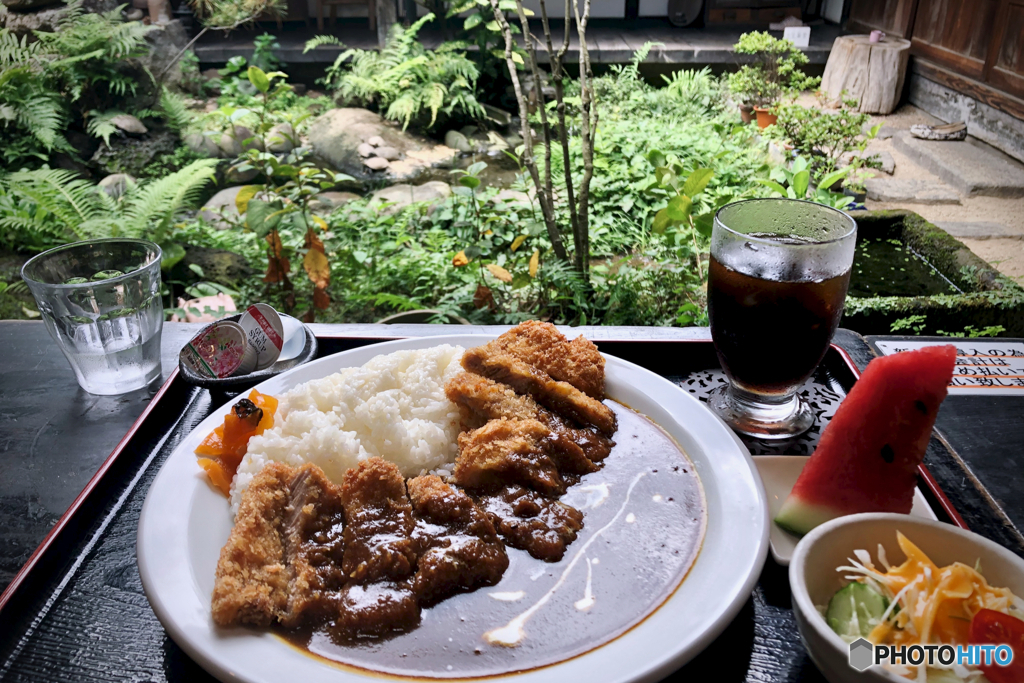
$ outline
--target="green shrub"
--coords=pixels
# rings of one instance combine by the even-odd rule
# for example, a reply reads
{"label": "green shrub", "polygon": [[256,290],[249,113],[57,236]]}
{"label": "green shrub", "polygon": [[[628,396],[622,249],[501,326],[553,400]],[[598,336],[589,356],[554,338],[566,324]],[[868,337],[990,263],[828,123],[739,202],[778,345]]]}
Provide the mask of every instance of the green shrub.
{"label": "green shrub", "polygon": [[806,89],[816,87],[821,79],[808,77],[797,67],[809,62],[807,56],[789,40],[773,38],[768,32],[754,32],[744,33],[733,47],[737,53],[753,55],[755,63],[742,65],[739,70],[728,77],[730,91],[743,103],[754,106],[767,107],[773,105],[782,98]]}
{"label": "green shrub", "polygon": [[[385,47],[381,51],[352,49],[344,50],[327,70],[326,85],[337,92],[338,99],[359,106],[374,106],[388,119],[401,122],[406,129],[411,123],[426,128],[432,127],[440,115],[450,119],[483,119],[484,112],[475,95],[476,84],[479,72],[475,64],[465,55],[466,44],[461,42],[447,42],[432,50],[427,50],[416,38],[417,32],[434,16],[428,13],[407,29],[396,23],[390,30]],[[326,44],[343,45],[333,36],[319,36],[306,43],[306,52]]]}
{"label": "green shrub", "polygon": [[830,173],[835,170],[841,156],[847,152],[863,149],[860,138],[864,126],[870,118],[869,114],[858,113],[848,105],[832,111],[792,104],[780,107],[777,121],[770,135],[789,141],[799,153],[814,161],[823,173]]}

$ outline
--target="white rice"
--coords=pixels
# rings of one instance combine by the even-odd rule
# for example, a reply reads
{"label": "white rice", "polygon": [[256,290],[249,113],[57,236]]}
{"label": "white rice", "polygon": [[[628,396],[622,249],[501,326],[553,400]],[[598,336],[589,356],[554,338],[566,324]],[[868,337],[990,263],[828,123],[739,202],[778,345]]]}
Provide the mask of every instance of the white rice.
{"label": "white rice", "polygon": [[340,484],[345,471],[359,462],[375,456],[394,462],[407,478],[429,472],[448,473],[456,458],[459,427],[459,409],[444,395],[444,383],[461,370],[462,347],[442,345],[423,350],[401,351],[375,357],[360,368],[348,368],[329,376],[301,384],[281,396],[273,428],[250,439],[247,451],[232,482],[231,493],[232,514],[236,514],[242,494],[253,477],[271,460],[297,466],[310,462],[317,464],[333,482]]}

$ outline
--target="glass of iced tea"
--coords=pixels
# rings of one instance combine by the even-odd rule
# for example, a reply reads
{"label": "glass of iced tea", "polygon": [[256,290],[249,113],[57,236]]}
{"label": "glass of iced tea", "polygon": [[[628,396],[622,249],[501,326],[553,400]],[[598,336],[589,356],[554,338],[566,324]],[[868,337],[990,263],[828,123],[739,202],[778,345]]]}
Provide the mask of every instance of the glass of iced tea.
{"label": "glass of iced tea", "polygon": [[717,212],[713,228],[708,285],[708,306],[712,339],[729,384],[717,389],[708,400],[711,408],[738,432],[763,439],[788,439],[807,430],[814,422],[814,414],[796,392],[823,359],[842,315],[856,243],[856,222],[846,213],[820,204],[788,199],[753,199],[727,205]]}

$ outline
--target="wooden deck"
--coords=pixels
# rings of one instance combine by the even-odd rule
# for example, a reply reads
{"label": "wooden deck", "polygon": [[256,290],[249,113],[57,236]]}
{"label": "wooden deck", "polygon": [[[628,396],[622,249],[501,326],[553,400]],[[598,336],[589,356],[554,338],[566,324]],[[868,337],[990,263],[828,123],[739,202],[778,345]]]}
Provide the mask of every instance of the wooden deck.
{"label": "wooden deck", "polygon": [[[592,63],[598,64],[627,63],[636,50],[649,41],[661,43],[652,49],[645,62],[649,64],[720,65],[743,63],[744,56],[736,55],[731,48],[744,30],[678,28],[661,19],[643,19],[627,20],[599,19],[593,21],[587,34]],[[237,31],[227,36],[214,34],[204,36],[194,48],[203,66],[222,64],[235,55],[251,56],[252,38],[265,32],[275,34],[282,48],[275,54],[287,64],[327,64],[333,62],[342,49],[335,47],[322,47],[304,55],[303,50],[305,41],[317,34],[315,27],[293,22],[280,31],[270,24],[245,31]],[[326,28],[325,32],[335,35],[350,47],[369,49],[376,46],[375,35],[369,31],[365,19],[340,19],[335,26]],[[840,34],[839,26],[826,24],[812,27],[811,44],[805,51],[812,65],[825,65],[835,38]],[[427,47],[436,47],[441,41],[439,32],[426,27],[419,36]],[[567,61],[575,62],[578,57],[578,42],[574,34]],[[538,56],[542,62],[546,61],[546,53],[541,52]],[[560,22],[556,22],[556,36],[561,32]],[[539,23],[534,30],[539,36],[541,31]]]}

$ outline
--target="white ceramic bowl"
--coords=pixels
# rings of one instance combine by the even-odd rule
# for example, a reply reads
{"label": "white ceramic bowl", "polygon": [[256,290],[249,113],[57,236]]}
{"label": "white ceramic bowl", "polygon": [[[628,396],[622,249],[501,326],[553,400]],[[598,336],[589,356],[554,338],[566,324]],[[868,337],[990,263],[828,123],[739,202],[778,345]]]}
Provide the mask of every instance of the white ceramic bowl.
{"label": "white ceramic bowl", "polygon": [[1005,548],[976,534],[945,523],[891,513],[868,513],[842,517],[821,525],[802,538],[796,548],[789,569],[792,604],[802,641],[811,658],[830,683],[907,683],[908,679],[896,676],[876,666],[860,673],[848,665],[849,647],[828,625],[815,606],[827,604],[833,594],[846,582],[835,568],[847,564],[855,549],[865,549],[876,561],[878,543],[884,546],[889,563],[894,566],[906,560],[897,543],[896,532],[900,531],[941,567],[958,561],[971,566],[980,559],[982,573],[991,585],[1010,588],[1016,595],[1024,595],[1024,560]]}

